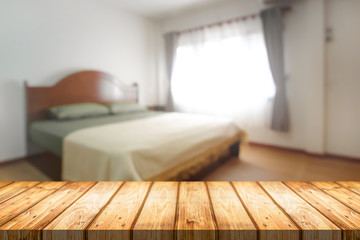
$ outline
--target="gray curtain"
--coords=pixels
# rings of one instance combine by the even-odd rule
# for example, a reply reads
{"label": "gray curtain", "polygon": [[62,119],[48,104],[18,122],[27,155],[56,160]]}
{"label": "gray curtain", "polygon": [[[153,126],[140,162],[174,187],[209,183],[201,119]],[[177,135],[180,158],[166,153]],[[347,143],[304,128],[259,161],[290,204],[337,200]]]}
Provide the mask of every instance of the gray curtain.
{"label": "gray curtain", "polygon": [[276,94],[274,100],[273,112],[272,119],[271,127],[273,130],[286,132],[289,131],[289,121],[288,106],[286,97],[285,80],[284,66],[283,45],[283,31],[282,12],[280,8],[271,8],[265,10],[261,12],[261,17],[263,25],[265,39],[268,55],[271,70],[276,88]]}
{"label": "gray curtain", "polygon": [[165,45],[165,55],[167,75],[169,83],[168,93],[166,106],[166,110],[169,111],[173,111],[174,109],[173,98],[171,88],[171,81],[172,77],[173,67],[176,51],[177,41],[178,37],[178,33],[172,32],[164,35]]}

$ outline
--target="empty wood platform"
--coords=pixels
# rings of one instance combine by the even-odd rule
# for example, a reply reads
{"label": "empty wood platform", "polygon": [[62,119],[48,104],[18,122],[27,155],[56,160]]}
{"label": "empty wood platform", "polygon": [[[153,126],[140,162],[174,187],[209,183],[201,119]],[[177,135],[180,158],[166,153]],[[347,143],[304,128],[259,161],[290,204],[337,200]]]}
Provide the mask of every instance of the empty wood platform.
{"label": "empty wood platform", "polygon": [[360,182],[153,182],[0,182],[0,239],[148,239],[314,239],[360,239]]}

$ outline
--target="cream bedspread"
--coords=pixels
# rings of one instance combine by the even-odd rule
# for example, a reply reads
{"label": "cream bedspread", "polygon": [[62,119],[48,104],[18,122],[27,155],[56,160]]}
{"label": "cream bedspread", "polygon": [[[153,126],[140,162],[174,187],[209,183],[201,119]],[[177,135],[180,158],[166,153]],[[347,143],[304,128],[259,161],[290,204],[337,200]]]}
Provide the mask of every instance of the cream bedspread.
{"label": "cream bedspread", "polygon": [[196,115],[176,113],[168,113],[153,117],[83,129],[70,134],[65,138],[63,148],[63,163],[62,176],[64,180],[79,181],[137,181],[150,179],[192,158],[240,132],[239,128],[228,119]]}

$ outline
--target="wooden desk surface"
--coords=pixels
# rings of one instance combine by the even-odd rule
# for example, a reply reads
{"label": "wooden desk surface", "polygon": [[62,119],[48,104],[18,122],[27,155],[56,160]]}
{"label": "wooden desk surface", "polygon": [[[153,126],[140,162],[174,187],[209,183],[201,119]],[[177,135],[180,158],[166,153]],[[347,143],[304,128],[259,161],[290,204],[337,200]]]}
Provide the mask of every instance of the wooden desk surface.
{"label": "wooden desk surface", "polygon": [[160,182],[0,182],[0,239],[148,239],[296,239],[360,239],[360,182]]}

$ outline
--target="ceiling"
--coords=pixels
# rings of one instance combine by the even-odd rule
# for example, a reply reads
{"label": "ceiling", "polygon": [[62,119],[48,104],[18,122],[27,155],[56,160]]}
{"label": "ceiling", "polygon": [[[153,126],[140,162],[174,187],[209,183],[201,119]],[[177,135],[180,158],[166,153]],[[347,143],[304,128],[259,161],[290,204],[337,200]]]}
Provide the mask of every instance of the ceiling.
{"label": "ceiling", "polygon": [[146,17],[155,18],[161,19],[170,16],[179,12],[195,8],[197,8],[212,4],[218,2],[223,2],[226,0],[106,0],[128,10]]}

